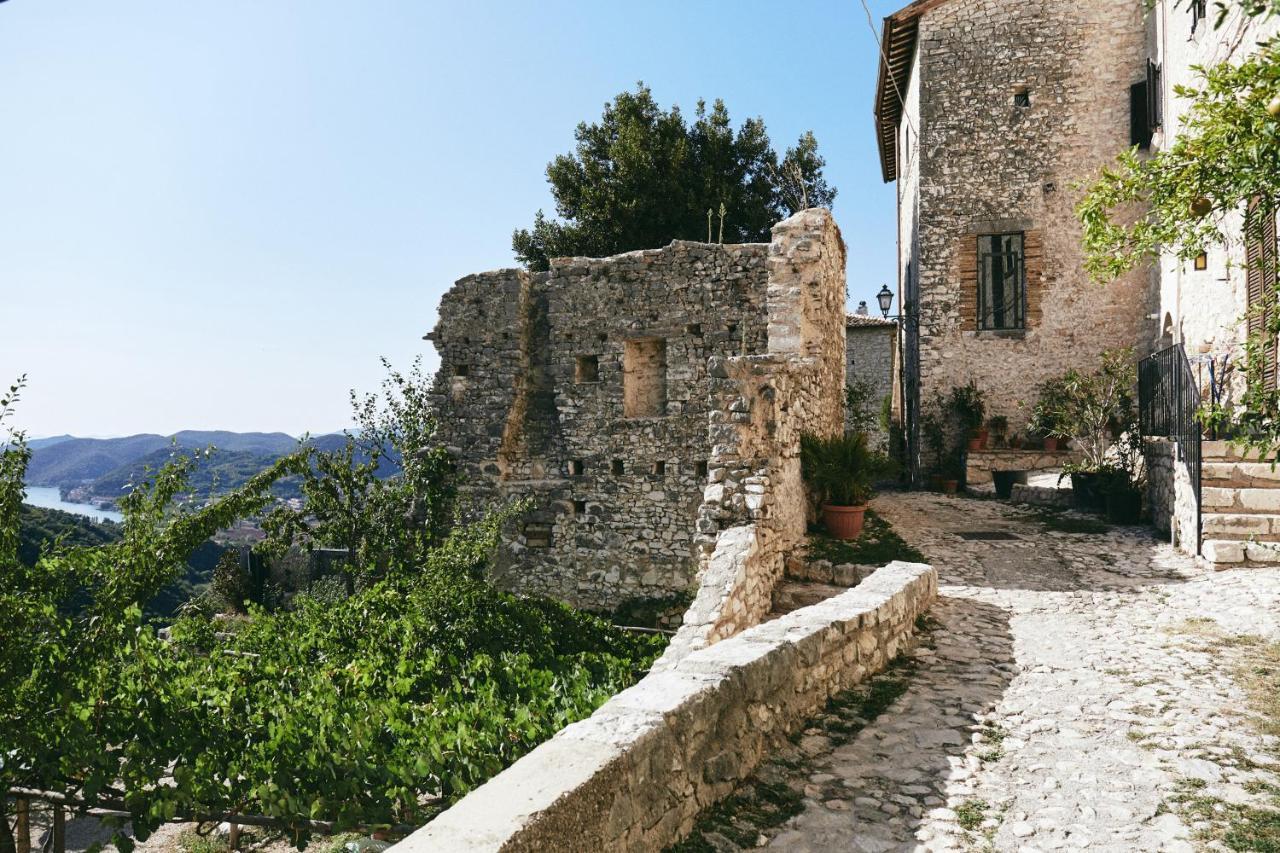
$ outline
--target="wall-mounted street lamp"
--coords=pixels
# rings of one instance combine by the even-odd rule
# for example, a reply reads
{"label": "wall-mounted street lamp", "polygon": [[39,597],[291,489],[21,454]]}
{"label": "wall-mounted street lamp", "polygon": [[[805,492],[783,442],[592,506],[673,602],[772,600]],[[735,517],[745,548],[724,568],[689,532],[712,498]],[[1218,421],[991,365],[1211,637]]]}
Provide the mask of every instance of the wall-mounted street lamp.
{"label": "wall-mounted street lamp", "polygon": [[894,295],[887,285],[882,286],[876,297],[883,317],[887,319],[892,306]]}

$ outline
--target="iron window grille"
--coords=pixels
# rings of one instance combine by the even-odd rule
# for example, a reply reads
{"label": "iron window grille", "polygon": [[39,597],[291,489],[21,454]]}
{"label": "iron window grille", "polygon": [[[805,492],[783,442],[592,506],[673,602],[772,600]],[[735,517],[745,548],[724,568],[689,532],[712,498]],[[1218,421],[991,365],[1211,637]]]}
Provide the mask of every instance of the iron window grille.
{"label": "iron window grille", "polygon": [[978,287],[979,329],[985,331],[1020,330],[1025,328],[1026,291],[1025,278],[1024,233],[1018,232],[979,236],[978,241],[979,275]]}

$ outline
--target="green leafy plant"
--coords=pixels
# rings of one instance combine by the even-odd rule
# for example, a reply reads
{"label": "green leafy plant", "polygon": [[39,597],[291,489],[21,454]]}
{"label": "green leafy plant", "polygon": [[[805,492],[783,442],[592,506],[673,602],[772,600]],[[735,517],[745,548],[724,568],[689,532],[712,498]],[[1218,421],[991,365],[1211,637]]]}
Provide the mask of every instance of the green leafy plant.
{"label": "green leafy plant", "polygon": [[846,430],[853,432],[869,432],[877,423],[877,411],[875,403],[876,390],[874,384],[868,380],[856,379],[847,384],[845,390]]}
{"label": "green leafy plant", "polygon": [[1116,437],[1132,419],[1136,386],[1136,361],[1131,347],[1105,351],[1098,368],[1089,372],[1073,369],[1040,385],[1040,396],[1032,416],[1032,429],[1045,435],[1072,439],[1083,456],[1081,462],[1072,465],[1068,470],[1078,472],[1101,472],[1109,467],[1108,453]]}
{"label": "green leafy plant", "polygon": [[982,427],[986,412],[985,395],[972,380],[965,385],[952,388],[948,402],[949,409],[953,413],[959,428],[965,436],[973,436]]}
{"label": "green leafy plant", "polygon": [[892,472],[893,466],[886,457],[871,450],[865,433],[846,433],[826,438],[804,433],[801,438],[802,473],[805,480],[820,496],[824,503],[839,506],[858,506],[866,503],[871,497],[876,479]]}
{"label": "green leafy plant", "polygon": [[1000,415],[996,415],[987,420],[986,425],[997,442],[1003,443],[1007,436],[1009,424],[1007,417]]}

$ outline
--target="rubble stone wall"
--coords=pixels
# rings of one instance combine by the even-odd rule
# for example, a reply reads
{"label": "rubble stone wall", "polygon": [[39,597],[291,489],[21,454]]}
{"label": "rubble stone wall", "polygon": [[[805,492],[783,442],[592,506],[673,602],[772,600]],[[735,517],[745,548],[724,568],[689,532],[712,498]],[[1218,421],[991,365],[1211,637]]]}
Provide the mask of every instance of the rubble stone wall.
{"label": "rubble stone wall", "polygon": [[[894,393],[895,355],[897,344],[897,327],[893,324],[855,318],[850,318],[846,325],[846,383],[851,384],[859,381],[869,383],[873,392],[866,404],[866,411],[873,419],[868,434],[874,447],[887,448],[889,438],[880,425],[880,417],[883,401],[886,397],[892,399]],[[851,428],[848,418],[847,414],[846,428]]]}
{"label": "rubble stone wall", "polygon": [[[1074,367],[1093,369],[1104,349],[1150,342],[1154,296],[1150,271],[1140,271],[1106,287],[1091,283],[1082,269],[1081,228],[1073,211],[1086,183],[1130,144],[1130,84],[1144,76],[1142,4],[1126,0],[1030,0],[1014,4],[999,0],[953,0],[926,10],[919,24],[919,211],[900,211],[900,218],[918,222],[921,398],[927,410],[933,395],[972,380],[986,393],[987,414],[1007,417],[1014,432],[1025,426],[1038,382]],[[978,234],[1022,231],[1026,235],[1027,329],[1019,331],[978,331],[975,321]],[[1024,93],[1030,106],[1018,105]]]}
{"label": "rubble stone wall", "polygon": [[1179,459],[1176,441],[1162,438],[1148,438],[1147,466],[1148,490],[1148,504],[1153,526],[1168,537],[1175,546],[1186,553],[1196,554],[1198,542],[1198,529],[1199,517],[1189,470],[1185,462]]}
{"label": "rubble stone wall", "polygon": [[894,562],[876,571],[856,589],[743,632],[731,639],[690,654],[670,670],[652,674],[607,702],[590,718],[569,726],[396,846],[397,852],[466,851],[473,853],[560,850],[658,851],[688,834],[700,812],[728,794],[767,756],[771,748],[819,712],[830,697],[879,672],[902,650],[937,593],[937,573],[927,565]]}
{"label": "rubble stone wall", "polygon": [[[528,498],[533,508],[506,528],[492,578],[505,589],[555,596],[582,607],[610,612],[630,600],[661,600],[694,590],[715,534],[696,531],[709,484],[720,486],[738,523],[751,521],[749,506],[784,506],[792,516],[805,513],[798,471],[798,423],[818,432],[841,420],[844,334],[843,245],[829,213],[812,209],[776,225],[772,244],[716,245],[677,241],[666,248],[599,259],[556,259],[547,274],[508,270],[463,278],[444,298],[432,338],[442,357],[432,397],[444,443],[459,460],[465,497],[492,503]],[[805,529],[778,521],[791,538],[766,543],[770,555]],[[734,526],[727,515],[716,518],[714,532]]]}

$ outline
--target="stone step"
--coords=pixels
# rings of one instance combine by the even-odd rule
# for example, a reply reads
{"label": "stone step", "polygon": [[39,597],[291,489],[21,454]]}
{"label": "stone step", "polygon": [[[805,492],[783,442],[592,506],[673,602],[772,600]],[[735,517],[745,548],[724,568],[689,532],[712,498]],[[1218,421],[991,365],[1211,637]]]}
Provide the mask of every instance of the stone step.
{"label": "stone step", "polygon": [[1203,511],[1202,516],[1203,534],[1206,539],[1254,539],[1260,541],[1280,541],[1280,515],[1270,514]]}
{"label": "stone step", "polygon": [[1240,461],[1240,460],[1255,461],[1263,459],[1263,454],[1258,450],[1245,451],[1242,447],[1234,447],[1226,441],[1212,440],[1203,440],[1201,446],[1201,455],[1203,460]]}
{"label": "stone step", "polygon": [[1225,512],[1237,512],[1259,514],[1280,514],[1280,487],[1230,487],[1212,486],[1207,484],[1202,486],[1202,506],[1206,511]]}
{"label": "stone step", "polygon": [[1205,461],[1202,466],[1202,484],[1220,487],[1241,487],[1280,488],[1280,465],[1273,467],[1269,462],[1223,461]]}
{"label": "stone step", "polygon": [[1280,543],[1251,542],[1235,540],[1207,539],[1202,542],[1202,557],[1216,565],[1233,565],[1250,563],[1257,564],[1271,564],[1280,563]]}

